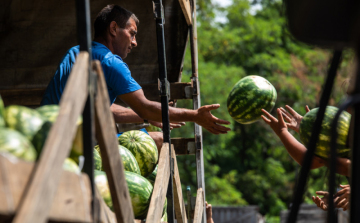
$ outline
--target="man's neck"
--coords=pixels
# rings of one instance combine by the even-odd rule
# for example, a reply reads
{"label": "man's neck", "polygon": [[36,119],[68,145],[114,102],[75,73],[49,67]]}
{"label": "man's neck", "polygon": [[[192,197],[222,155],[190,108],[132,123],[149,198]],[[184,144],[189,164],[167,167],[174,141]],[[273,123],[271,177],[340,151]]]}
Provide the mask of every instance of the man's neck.
{"label": "man's neck", "polygon": [[113,52],[113,48],[109,41],[105,38],[103,37],[98,37],[94,38],[94,40],[95,41],[102,44],[108,48],[111,52]]}

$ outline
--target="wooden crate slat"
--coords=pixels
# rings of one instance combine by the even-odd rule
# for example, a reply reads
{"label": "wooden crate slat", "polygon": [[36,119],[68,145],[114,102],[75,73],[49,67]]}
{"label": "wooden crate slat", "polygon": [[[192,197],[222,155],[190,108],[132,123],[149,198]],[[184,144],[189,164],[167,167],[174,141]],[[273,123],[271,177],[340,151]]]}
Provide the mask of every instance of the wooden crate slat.
{"label": "wooden crate slat", "polygon": [[196,201],[194,215],[194,219],[193,223],[201,223],[202,219],[203,212],[204,206],[204,196],[202,187],[201,189],[200,187],[197,191]]}
{"label": "wooden crate slat", "polygon": [[179,0],[179,2],[181,6],[182,10],[186,20],[187,24],[190,25],[192,24],[191,13],[190,0]]}
{"label": "wooden crate slat", "polygon": [[174,173],[173,177],[174,199],[174,206],[176,215],[177,223],[187,223],[187,219],[185,205],[183,198],[181,184],[180,177],[178,169],[177,161],[175,152],[174,147],[172,144],[172,152],[171,154],[174,161]]}
{"label": "wooden crate slat", "polygon": [[164,143],[161,150],[159,160],[157,173],[154,185],[154,189],[152,195],[148,212],[146,220],[147,223],[156,223],[160,222],[165,201],[168,186],[169,182],[170,172],[169,146],[169,143]]}
{"label": "wooden crate slat", "polygon": [[[91,222],[91,217],[90,205],[91,203],[91,192],[90,183],[87,175],[83,174],[79,175],[68,171],[63,171],[60,178],[60,182],[55,194],[53,201],[50,205],[50,209],[48,219],[54,222]],[[31,162],[27,162],[6,154],[0,154],[0,187],[8,189],[4,190],[0,190],[0,198],[6,198],[0,201],[0,222],[3,222],[5,218],[9,219],[13,217],[18,207],[35,164]]]}
{"label": "wooden crate slat", "polygon": [[76,122],[78,118],[83,110],[86,98],[88,94],[87,88],[88,82],[88,68],[89,54],[86,52],[80,52],[77,58],[71,73],[60,102],[60,108],[58,117],[56,121],[53,125],[49,133],[33,176],[21,204],[13,223],[39,223],[46,222],[50,207],[60,180],[61,173],[63,172],[62,167],[64,161],[70,151],[77,127]]}
{"label": "wooden crate slat", "polygon": [[134,221],[134,216],[130,196],[125,178],[125,174],[123,164],[119,153],[118,142],[116,136],[115,124],[113,116],[110,110],[110,102],[103,72],[99,61],[93,61],[93,68],[96,72],[98,76],[97,93],[95,101],[96,133],[98,142],[100,147],[101,155],[103,162],[103,167],[107,175],[110,190],[114,209],[118,223],[126,223]]}

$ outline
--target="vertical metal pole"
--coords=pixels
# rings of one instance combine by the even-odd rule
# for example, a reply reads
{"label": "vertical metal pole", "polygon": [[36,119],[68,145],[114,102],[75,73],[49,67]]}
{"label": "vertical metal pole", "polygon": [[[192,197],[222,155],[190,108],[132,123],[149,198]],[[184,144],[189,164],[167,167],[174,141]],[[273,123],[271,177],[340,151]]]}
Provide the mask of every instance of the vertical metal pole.
{"label": "vertical metal pole", "polygon": [[91,30],[90,9],[90,5],[89,0],[76,0],[77,16],[77,25],[78,39],[80,47],[80,51],[87,51],[89,54],[89,71],[88,69],[89,77],[89,92],[83,113],[83,152],[85,160],[84,165],[84,172],[88,174],[91,183],[92,195],[93,199],[91,205],[92,215],[94,222],[98,222],[99,210],[97,201],[95,197],[94,170],[93,149],[95,145],[95,140],[94,142],[95,134],[94,109],[94,98],[96,90],[96,75],[92,72],[91,67],[92,54],[91,49]]}
{"label": "vertical metal pole", "polygon": [[[353,108],[353,112],[352,116],[354,120],[353,121],[353,130],[352,135],[353,139],[352,150],[352,158],[351,162],[352,166],[351,173],[351,197],[350,202],[351,200],[350,211],[350,223],[356,223],[360,222],[360,203],[359,205],[360,197],[360,179],[358,176],[360,172],[360,166],[358,162],[360,155],[360,139],[359,135],[360,131],[360,104],[356,104]],[[357,72],[355,78],[356,78],[355,83],[355,88],[353,92],[350,93],[353,95],[360,93],[360,66],[359,68],[360,62],[360,49],[358,45],[357,52]]]}
{"label": "vertical metal pole", "polygon": [[164,17],[164,11],[162,3],[162,0],[154,0],[153,3],[154,13],[156,24],[157,43],[158,53],[159,73],[160,87],[161,105],[162,111],[163,133],[164,142],[170,143],[169,144],[170,173],[169,182],[167,192],[167,205],[168,223],[175,223],[174,205],[173,196],[173,177],[174,171],[173,160],[171,156],[171,143],[170,132],[169,109],[169,105],[168,105],[170,94],[170,85],[167,79],[166,58],[164,27],[165,22]]}
{"label": "vertical metal pole", "polygon": [[310,140],[307,146],[307,151],[305,155],[297,186],[296,188],[290,213],[287,220],[287,223],[295,223],[300,206],[303,200],[303,196],[305,187],[307,182],[307,178],[309,173],[315,150],[316,144],[317,143],[319,134],[321,130],[321,124],[323,120],[326,107],[328,103],[330,96],[333,84],[335,79],[338,66],[340,62],[341,58],[342,51],[335,51],[333,55],[332,61],[324,87],[324,89],[320,99],[320,105],[314,125]]}
{"label": "vertical metal pole", "polygon": [[[198,58],[197,35],[197,31],[196,8],[196,0],[193,0],[191,5],[193,14],[193,18],[192,23],[189,28],[190,30],[190,38],[192,69],[192,78],[191,78],[193,86],[194,91],[193,92],[193,108],[196,109],[200,108],[201,104],[200,95],[200,88],[198,78]],[[205,200],[206,202],[205,194],[204,167],[203,154],[202,127],[195,123],[194,131],[195,131],[196,155],[196,162],[197,182],[198,188],[202,188],[204,193],[204,205],[202,222],[205,223],[206,221],[206,213]]]}

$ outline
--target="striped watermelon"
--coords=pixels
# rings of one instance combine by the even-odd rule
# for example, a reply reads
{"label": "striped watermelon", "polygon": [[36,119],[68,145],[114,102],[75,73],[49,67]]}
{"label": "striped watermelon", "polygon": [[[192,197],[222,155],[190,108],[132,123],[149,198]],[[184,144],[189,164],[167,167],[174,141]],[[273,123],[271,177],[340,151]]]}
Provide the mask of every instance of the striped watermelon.
{"label": "striped watermelon", "polygon": [[147,213],[150,203],[151,196],[153,189],[153,187],[149,181],[145,178],[138,174],[126,171],[125,170],[125,175],[130,195],[135,218],[138,219],[145,219],[147,215]]}
{"label": "striped watermelon", "polygon": [[99,151],[94,148],[93,154],[94,156],[94,169],[97,170],[102,170],[102,161]]}
{"label": "striped watermelon", "polygon": [[[134,156],[126,147],[119,145],[118,144],[119,150],[124,168],[125,171],[133,172],[139,174],[141,174],[139,165],[138,164]],[[99,145],[96,145],[95,148],[99,153],[101,156]]]}
{"label": "striped watermelon", "polygon": [[167,198],[165,198],[165,201],[163,209],[163,215],[160,221],[163,222],[167,222],[168,221],[167,210]]}
{"label": "striped watermelon", "polygon": [[135,157],[137,161],[140,168],[141,174],[142,176],[146,177],[153,172],[158,161],[158,153],[156,145],[153,139],[147,134],[141,131],[137,130],[132,130],[134,131],[129,131],[124,133],[118,137],[119,144],[125,147],[130,150],[130,151]]}
{"label": "striped watermelon", "polygon": [[113,205],[109,187],[107,178],[105,172],[97,170],[95,170],[94,173],[95,177],[94,178],[95,184],[100,194],[109,208],[112,210],[113,210]]}
{"label": "striped watermelon", "polygon": [[146,131],[151,132],[162,132],[162,129],[156,126],[154,126],[150,124],[148,125],[150,126],[145,127]]}
{"label": "striped watermelon", "polygon": [[31,141],[33,137],[41,127],[43,124],[45,120],[37,110],[26,107],[16,105],[12,105],[5,108],[5,118],[6,126],[10,128],[18,131],[24,135]]}
{"label": "striped watermelon", "polygon": [[[45,105],[36,109],[45,119],[51,123],[51,124],[46,124],[46,125],[38,135],[36,140],[32,140],[33,144],[35,144],[37,149],[37,150],[41,150],[45,142],[48,132],[49,131],[52,123],[54,123],[56,120],[58,116],[60,107],[58,106],[60,105]],[[75,136],[70,154],[70,157],[78,163],[78,157],[83,154],[83,149],[82,128],[82,117],[79,117],[77,121],[77,127],[78,125],[77,131]],[[46,131],[46,128],[48,128],[48,131]]]}
{"label": "striped watermelon", "polygon": [[81,172],[76,162],[70,158],[66,158],[63,164],[63,169],[71,172],[79,174]]}
{"label": "striped watermelon", "polygon": [[5,127],[4,112],[5,109],[4,104],[0,95],[0,127]]}
{"label": "striped watermelon", "polygon": [[11,154],[21,159],[28,161],[35,161],[37,156],[36,151],[32,144],[31,143],[27,138],[17,131],[12,129],[6,128],[0,128],[0,152],[10,153]]}
{"label": "striped watermelon", "polygon": [[[135,219],[145,219],[146,217],[150,202],[151,196],[153,189],[153,187],[145,178],[138,174],[126,171],[125,172],[125,176],[129,191],[130,195]],[[105,172],[95,170],[95,183],[99,191],[105,202],[111,210],[113,210],[113,206],[110,192],[107,179]]]}
{"label": "striped watermelon", "polygon": [[52,124],[50,121],[45,121],[41,127],[33,137],[31,141],[35,148],[38,154],[38,156],[40,156],[42,149],[44,145],[49,132],[51,128]]}
{"label": "striped watermelon", "polygon": [[227,101],[227,105],[228,111],[231,117],[236,121],[242,124],[249,124],[253,123],[257,121],[261,118],[262,113],[261,109],[264,109],[270,112],[273,108],[275,104],[277,97],[276,90],[272,84],[264,78],[259,76],[251,75],[243,78],[235,84],[228,97]]}
{"label": "striped watermelon", "polygon": [[155,180],[156,178],[158,165],[157,164],[154,170],[147,178],[152,185],[154,186]]}
{"label": "striped watermelon", "polygon": [[[338,110],[338,108],[331,106],[327,106],[325,113],[324,119],[322,125],[322,129],[320,133],[318,142],[316,146],[315,154],[320,157],[326,159],[328,158],[328,154],[330,150],[331,142],[331,127],[332,121],[335,115]],[[340,116],[337,129],[338,133],[337,144],[337,152],[339,157],[350,158],[350,149],[346,145],[347,137],[350,124],[351,116],[348,112],[344,111]],[[313,127],[319,108],[315,108],[305,114],[300,124],[300,138],[306,147],[309,142],[311,135]]]}

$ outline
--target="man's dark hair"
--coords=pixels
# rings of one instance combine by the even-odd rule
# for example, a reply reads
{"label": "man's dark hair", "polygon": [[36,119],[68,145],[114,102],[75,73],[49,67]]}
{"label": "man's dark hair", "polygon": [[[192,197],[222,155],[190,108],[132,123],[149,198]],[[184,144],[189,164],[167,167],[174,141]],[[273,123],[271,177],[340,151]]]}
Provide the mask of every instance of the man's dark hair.
{"label": "man's dark hair", "polygon": [[108,5],[103,8],[98,14],[95,20],[94,25],[94,29],[95,33],[94,36],[95,38],[104,35],[107,29],[112,21],[115,21],[120,28],[125,28],[127,23],[131,17],[135,22],[137,26],[139,23],[139,21],[135,14],[117,5],[113,5]]}

